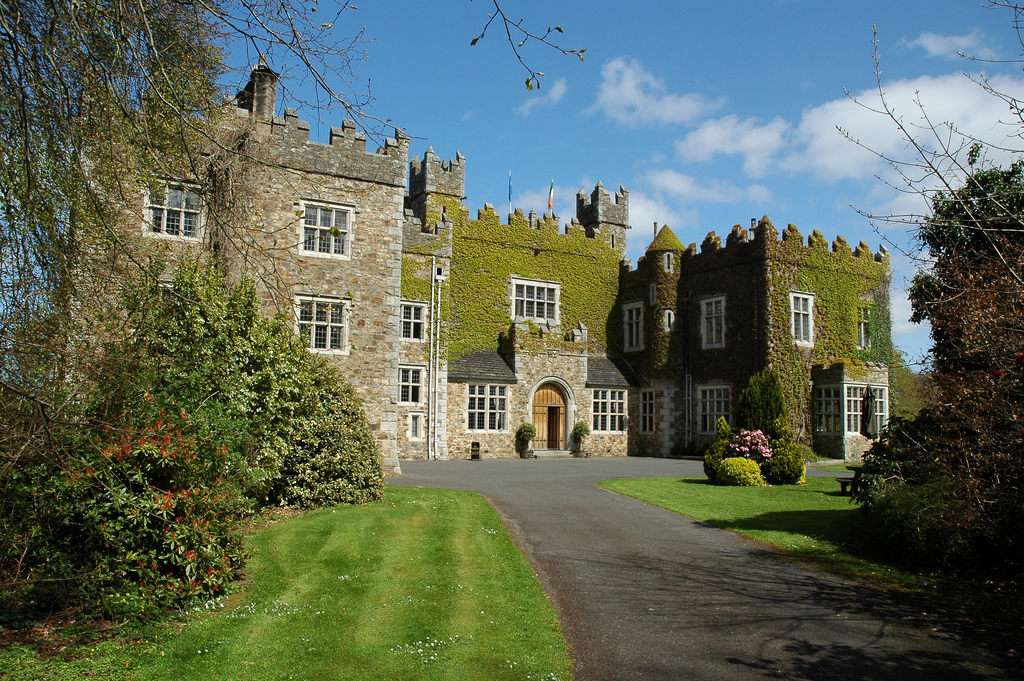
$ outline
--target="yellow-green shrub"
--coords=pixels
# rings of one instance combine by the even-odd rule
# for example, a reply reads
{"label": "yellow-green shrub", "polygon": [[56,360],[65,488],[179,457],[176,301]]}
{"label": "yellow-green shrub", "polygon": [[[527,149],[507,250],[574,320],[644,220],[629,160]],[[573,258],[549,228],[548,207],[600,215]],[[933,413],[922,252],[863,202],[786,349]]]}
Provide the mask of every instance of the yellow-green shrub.
{"label": "yellow-green shrub", "polygon": [[716,472],[716,480],[717,484],[728,486],[765,486],[766,482],[757,463],[749,459],[737,457],[723,459]]}

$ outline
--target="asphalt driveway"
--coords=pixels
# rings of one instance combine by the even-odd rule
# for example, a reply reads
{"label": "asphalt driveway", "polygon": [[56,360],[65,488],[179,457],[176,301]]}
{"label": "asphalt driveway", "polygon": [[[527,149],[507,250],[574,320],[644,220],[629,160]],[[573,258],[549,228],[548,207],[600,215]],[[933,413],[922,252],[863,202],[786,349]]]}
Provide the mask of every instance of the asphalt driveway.
{"label": "asphalt driveway", "polygon": [[475,491],[490,499],[537,573],[558,613],[576,665],[577,681],[671,679],[888,679],[913,680],[1024,678],[1020,646],[1000,636],[963,628],[913,602],[834,575],[790,563],[755,541],[596,487],[596,481],[620,477],[702,475],[700,462],[657,459],[584,459],[402,462],[404,477],[388,479],[394,485],[440,487]]}

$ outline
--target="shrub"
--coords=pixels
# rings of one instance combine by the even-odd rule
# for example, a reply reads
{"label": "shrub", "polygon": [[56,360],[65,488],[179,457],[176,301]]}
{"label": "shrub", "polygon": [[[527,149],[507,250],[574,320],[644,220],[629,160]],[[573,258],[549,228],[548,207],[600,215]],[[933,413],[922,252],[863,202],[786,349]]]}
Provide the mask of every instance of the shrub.
{"label": "shrub", "polygon": [[574,447],[574,451],[582,451],[584,440],[590,433],[590,429],[588,425],[585,421],[580,421],[575,423],[571,431],[572,445]]}
{"label": "shrub", "polygon": [[970,535],[963,532],[964,526],[970,527],[974,522],[972,508],[957,495],[956,481],[944,480],[933,480],[922,484],[910,485],[903,482],[890,480],[877,485],[874,491],[875,499],[867,516],[868,531],[877,544],[906,563],[919,567],[940,565],[947,567],[971,567],[975,556]]}
{"label": "shrub", "polygon": [[361,403],[352,388],[341,381],[335,370],[316,358],[311,358],[314,382],[306,396],[308,414],[298,422],[291,448],[286,455],[276,494],[281,503],[308,508],[324,507],[341,503],[361,503],[383,499],[385,486],[378,448]]}
{"label": "shrub", "polygon": [[716,440],[708,448],[705,452],[703,466],[705,474],[711,481],[717,483],[716,476],[716,472],[718,467],[727,454],[729,443],[732,437],[732,432],[730,427],[724,417],[720,417],[716,423]]}
{"label": "shrub", "polygon": [[243,563],[242,549],[236,521],[249,505],[237,489],[219,476],[226,453],[223,447],[208,447],[186,434],[187,415],[155,413],[145,402],[129,418],[146,425],[128,425],[118,433],[110,428],[93,447],[82,441],[76,459],[58,476],[48,465],[37,466],[25,479],[33,497],[32,518],[39,539],[24,556],[23,568],[31,574],[28,597],[41,604],[77,601],[110,617],[149,615],[162,608],[180,606],[197,597],[209,598],[221,593]]}
{"label": "shrub", "polygon": [[785,416],[785,399],[780,379],[774,371],[766,370],[751,377],[747,386],[741,393],[738,399],[736,422],[743,428],[752,431],[760,430],[766,433],[773,442],[783,434],[775,430],[779,419],[789,428]]}
{"label": "shrub", "polygon": [[716,472],[716,483],[728,486],[764,486],[766,483],[757,464],[749,459],[738,457],[730,457],[722,461]]}
{"label": "shrub", "polygon": [[516,429],[515,438],[516,451],[521,452],[525,452],[528,448],[530,443],[536,436],[537,432],[535,426],[530,423],[523,423]]}
{"label": "shrub", "polygon": [[790,442],[781,444],[775,451],[765,467],[765,478],[772,484],[803,484],[805,480],[806,467],[801,446],[794,443]]}
{"label": "shrub", "polygon": [[[357,399],[337,373],[309,353],[283,318],[267,319],[252,282],[244,281],[227,295],[218,272],[186,261],[176,273],[172,296],[139,288],[136,314],[125,322],[136,331],[130,339],[106,339],[101,357],[76,371],[89,388],[65,402],[72,406],[33,444],[32,456],[18,457],[10,474],[0,481],[0,559],[5,585],[0,592],[0,613],[86,605],[113,617],[145,614],[222,592],[244,561],[236,529],[238,517],[271,499],[308,507],[381,498],[383,484],[377,447]],[[5,398],[4,408],[11,416],[33,413],[31,404]]]}
{"label": "shrub", "polygon": [[728,451],[728,442],[724,441],[715,441],[706,451],[703,461],[703,471],[710,481],[717,484],[717,471]]}
{"label": "shrub", "polygon": [[735,456],[749,459],[756,463],[762,470],[772,458],[772,449],[766,436],[761,430],[754,431],[742,430],[729,441],[729,450],[726,456]]}
{"label": "shrub", "polygon": [[805,464],[815,462],[819,460],[818,456],[811,447],[801,443],[795,444]]}

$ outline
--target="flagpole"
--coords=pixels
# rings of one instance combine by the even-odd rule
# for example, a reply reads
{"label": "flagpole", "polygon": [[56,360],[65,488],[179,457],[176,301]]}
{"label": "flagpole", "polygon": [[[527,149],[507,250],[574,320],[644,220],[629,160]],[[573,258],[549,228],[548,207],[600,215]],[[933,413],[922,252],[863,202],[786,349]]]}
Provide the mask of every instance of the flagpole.
{"label": "flagpole", "polygon": [[508,215],[511,216],[512,214],[512,173],[510,169],[509,173],[508,186],[508,196],[509,206]]}

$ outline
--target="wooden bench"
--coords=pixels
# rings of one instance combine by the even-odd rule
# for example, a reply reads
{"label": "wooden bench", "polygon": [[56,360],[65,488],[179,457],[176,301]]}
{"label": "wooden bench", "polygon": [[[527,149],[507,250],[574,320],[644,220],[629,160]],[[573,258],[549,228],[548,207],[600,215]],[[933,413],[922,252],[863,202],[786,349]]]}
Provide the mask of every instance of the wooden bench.
{"label": "wooden bench", "polygon": [[860,482],[860,478],[863,468],[863,464],[848,465],[846,468],[854,472],[853,477],[841,477],[837,478],[841,488],[841,495],[852,497],[859,490]]}

